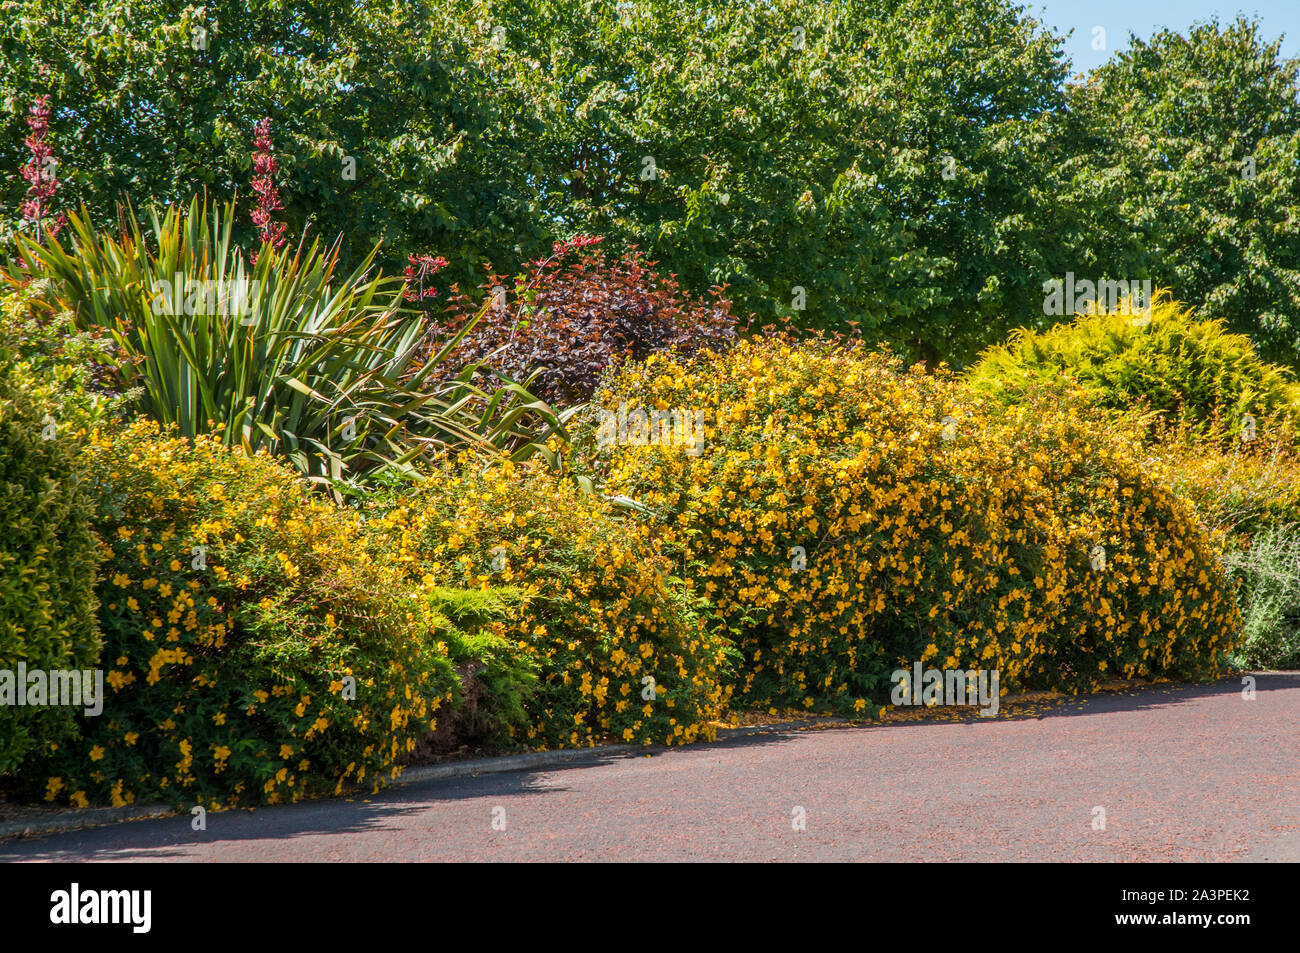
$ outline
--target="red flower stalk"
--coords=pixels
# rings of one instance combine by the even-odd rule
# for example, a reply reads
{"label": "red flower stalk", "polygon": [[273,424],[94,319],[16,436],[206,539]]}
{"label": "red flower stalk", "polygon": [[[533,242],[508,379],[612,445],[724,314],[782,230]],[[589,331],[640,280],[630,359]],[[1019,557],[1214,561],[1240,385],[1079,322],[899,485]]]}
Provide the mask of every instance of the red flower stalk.
{"label": "red flower stalk", "polygon": [[[408,256],[409,263],[404,270],[404,274],[408,287],[404,292],[405,300],[414,302],[437,295],[437,289],[431,285],[426,288],[424,284],[425,278],[446,267],[448,262],[440,256],[436,257],[412,254]],[[409,285],[418,282],[419,291],[411,290]]]}
{"label": "red flower stalk", "polygon": [[[283,209],[273,178],[278,166],[270,136],[270,119],[266,118],[255,125],[253,169],[254,177],[252,187],[257,196],[257,206],[250,214],[262,243],[270,242],[277,249],[283,246],[286,240],[283,235],[287,223],[272,221],[272,213]],[[249,257],[254,266],[258,256],[254,253]]]}
{"label": "red flower stalk", "polygon": [[[27,122],[32,132],[24,141],[31,154],[31,158],[21,171],[22,177],[31,184],[27,192],[28,199],[21,204],[21,213],[24,219],[36,223],[37,235],[41,233],[43,220],[49,215],[52,200],[59,187],[52,147],[46,140],[49,132],[49,95],[44,95],[37,98],[31,108]],[[49,237],[54,238],[66,222],[66,217],[61,212],[46,229]]]}

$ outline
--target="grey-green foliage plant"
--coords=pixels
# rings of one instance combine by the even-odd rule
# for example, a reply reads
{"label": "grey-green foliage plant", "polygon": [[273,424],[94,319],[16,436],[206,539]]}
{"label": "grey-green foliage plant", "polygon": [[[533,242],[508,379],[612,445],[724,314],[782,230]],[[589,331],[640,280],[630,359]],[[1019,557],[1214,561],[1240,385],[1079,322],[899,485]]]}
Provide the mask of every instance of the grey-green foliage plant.
{"label": "grey-green foliage plant", "polygon": [[425,452],[464,447],[520,458],[542,451],[549,436],[564,433],[562,417],[515,382],[504,382],[490,393],[467,382],[475,367],[442,383],[428,381],[458,339],[422,358],[425,327],[402,307],[403,279],[383,276],[373,266],[374,249],[347,275],[338,274],[338,247],[323,249],[318,241],[281,251],[264,244],[253,266],[233,241],[234,203],[212,204],[195,198],[188,206],[150,212],[148,228],[131,215],[121,236],[94,228],[85,215],[70,214],[67,231],[42,243],[20,236],[11,274],[40,274],[48,279],[58,306],[72,311],[80,327],[107,329],[116,346],[116,366],[124,389],[135,388],[139,396],[133,409],[175,427],[186,437],[219,429],[227,445],[241,445],[248,453],[263,448],[286,457],[308,478],[323,483],[355,479],[382,468],[416,473],[415,461]]}
{"label": "grey-green foliage plant", "polygon": [[1242,581],[1239,596],[1242,610],[1243,642],[1239,653],[1242,664],[1254,668],[1290,669],[1300,667],[1300,527],[1293,524],[1274,526],[1256,533],[1248,548],[1228,553],[1227,563],[1230,574]]}

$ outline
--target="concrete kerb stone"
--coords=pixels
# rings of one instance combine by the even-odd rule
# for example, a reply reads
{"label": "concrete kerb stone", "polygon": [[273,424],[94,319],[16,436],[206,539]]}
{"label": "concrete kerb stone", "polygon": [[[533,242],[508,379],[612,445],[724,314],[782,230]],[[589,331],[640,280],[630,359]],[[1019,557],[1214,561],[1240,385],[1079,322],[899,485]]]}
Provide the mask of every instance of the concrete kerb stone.
{"label": "concrete kerb stone", "polygon": [[17,837],[40,835],[173,815],[175,811],[167,804],[155,804],[112,808],[72,809],[58,814],[32,815],[0,823],[0,840]]}

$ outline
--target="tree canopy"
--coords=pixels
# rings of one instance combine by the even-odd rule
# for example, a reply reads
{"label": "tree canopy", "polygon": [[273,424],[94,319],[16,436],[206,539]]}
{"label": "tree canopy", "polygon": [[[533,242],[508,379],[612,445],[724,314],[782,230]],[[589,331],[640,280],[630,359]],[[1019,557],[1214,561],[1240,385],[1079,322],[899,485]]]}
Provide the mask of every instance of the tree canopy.
{"label": "tree canopy", "polygon": [[93,219],[111,224],[123,197],[138,205],[186,201],[199,189],[251,203],[252,128],[269,116],[288,228],[342,240],[345,260],[358,260],[381,240],[380,262],[393,269],[413,253],[446,256],[445,282],[472,288],[491,270],[512,273],[578,231],[602,235],[613,252],[636,246],[695,294],[725,283],[739,313],[863,335],[921,356],[961,363],[1016,326],[1045,327],[1042,284],[1071,270],[1091,278],[1152,278],[1278,353],[1295,353],[1299,317],[1296,70],[1249,20],[1138,40],[1080,85],[1069,85],[1062,37],[1008,0],[727,0],[682,4],[665,0],[448,0],[444,2],[251,0],[206,7],[170,0],[10,0],[0,27],[0,171],[0,236],[20,226],[26,109],[39,95],[51,95],[51,130],[65,206],[84,201]]}

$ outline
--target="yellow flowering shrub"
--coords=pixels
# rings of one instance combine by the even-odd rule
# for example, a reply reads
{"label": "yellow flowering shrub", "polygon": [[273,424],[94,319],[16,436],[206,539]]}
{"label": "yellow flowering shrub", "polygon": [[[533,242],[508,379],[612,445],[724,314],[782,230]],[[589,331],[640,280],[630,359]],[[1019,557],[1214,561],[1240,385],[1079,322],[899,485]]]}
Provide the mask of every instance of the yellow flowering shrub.
{"label": "yellow flowering shrub", "polygon": [[710,631],[653,543],[615,516],[610,505],[545,472],[539,464],[503,464],[484,470],[449,463],[419,489],[368,522],[379,544],[405,567],[411,578],[433,592],[445,586],[473,589],[506,587],[519,596],[505,605],[505,635],[537,667],[537,690],[526,702],[528,723],[515,737],[529,746],[571,747],[592,745],[607,738],[636,743],[682,744],[715,737],[714,722],[728,703],[722,682],[731,656],[725,640]]}
{"label": "yellow flowering shrub", "polygon": [[684,574],[733,634],[745,658],[735,694],[742,704],[854,711],[888,702],[891,671],[920,660],[930,667],[998,669],[1003,689],[1085,690],[1115,676],[1202,678],[1219,672],[1239,628],[1236,612],[1213,546],[1188,503],[1143,469],[1132,450],[1132,433],[1056,391],[1033,392],[1008,409],[977,395],[952,375],[908,370],[886,355],[827,344],[750,340],[726,355],[686,364],[659,355],[616,375],[595,395],[595,408],[702,411],[703,441],[603,439],[595,426],[580,438],[578,460],[605,492],[629,497],[652,512],[640,529],[686,567]]}
{"label": "yellow flowering shrub", "polygon": [[1289,414],[1270,418],[1261,416],[1252,440],[1242,440],[1239,435],[1212,431],[1202,435],[1184,425],[1166,430],[1146,449],[1146,466],[1193,503],[1207,529],[1229,537],[1229,546],[1244,547],[1258,530],[1300,523],[1300,452],[1297,448],[1295,425]]}
{"label": "yellow flowering shrub", "polygon": [[435,725],[440,706],[452,699],[455,679],[445,646],[429,638],[435,620],[392,564],[365,546],[360,516],[310,493],[294,473],[262,453],[250,458],[208,436],[189,441],[162,435],[156,424],[138,421],[121,432],[93,434],[85,463],[98,489],[99,530],[105,559],[98,588],[106,698],[101,716],[80,718],[80,740],[48,746],[23,776],[48,801],[125,803],[162,798],[178,804],[278,803],[361,787],[374,789]]}

